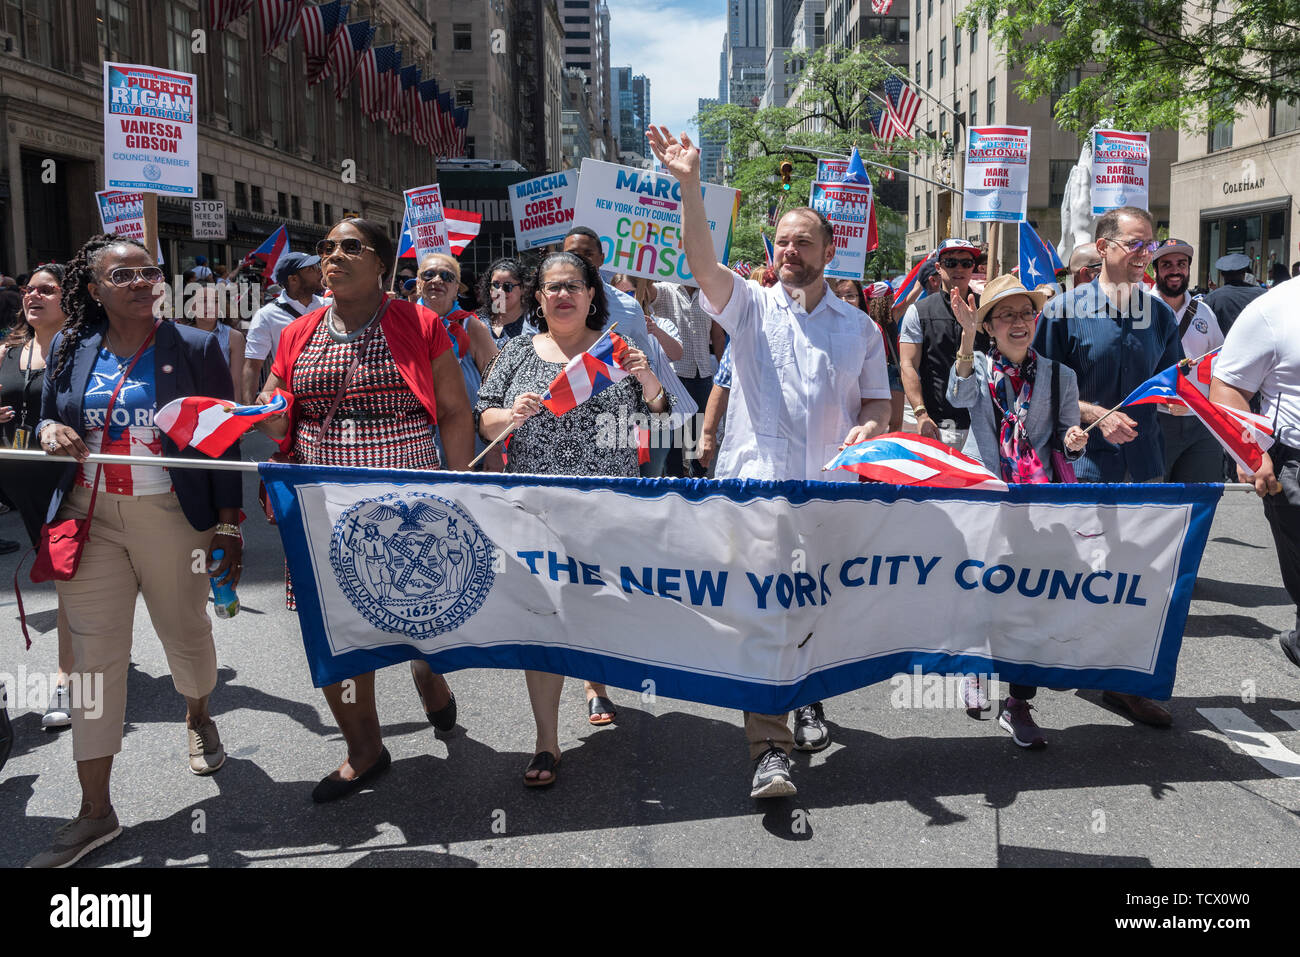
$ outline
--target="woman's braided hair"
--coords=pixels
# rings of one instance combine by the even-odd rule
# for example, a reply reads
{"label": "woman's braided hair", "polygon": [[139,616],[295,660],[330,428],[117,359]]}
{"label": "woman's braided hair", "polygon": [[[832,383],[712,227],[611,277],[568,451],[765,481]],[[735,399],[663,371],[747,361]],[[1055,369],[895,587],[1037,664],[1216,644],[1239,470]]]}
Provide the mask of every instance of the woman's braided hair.
{"label": "woman's braided hair", "polygon": [[116,234],[97,234],[89,239],[66,265],[62,283],[63,307],[68,319],[62,330],[62,338],[53,375],[57,378],[62,372],[83,339],[107,324],[107,312],[89,293],[88,284],[94,281],[98,263],[104,251],[114,247],[135,246],[144,250],[144,245],[138,241]]}

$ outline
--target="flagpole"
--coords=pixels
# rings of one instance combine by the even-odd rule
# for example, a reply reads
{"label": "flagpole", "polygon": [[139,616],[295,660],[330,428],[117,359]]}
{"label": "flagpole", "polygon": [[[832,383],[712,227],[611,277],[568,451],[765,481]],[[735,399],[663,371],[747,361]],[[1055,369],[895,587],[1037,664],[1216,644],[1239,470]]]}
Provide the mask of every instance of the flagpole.
{"label": "flagpole", "polygon": [[[216,459],[197,459],[170,457],[132,456],[92,453],[84,460],[91,464],[141,466],[256,472],[260,463],[238,460]],[[38,450],[28,450],[0,448],[0,460],[10,460],[49,464],[70,464],[75,461],[69,456],[54,456]]]}
{"label": "flagpole", "polygon": [[[1190,368],[1194,367],[1202,361],[1212,355],[1217,349],[1206,353],[1193,360],[1189,359],[1180,360],[1176,365],[1176,367]],[[1123,402],[1107,411],[1101,416],[1086,428],[1082,430],[1086,435],[1093,428],[1110,415],[1122,408],[1124,404]]]}
{"label": "flagpole", "polygon": [[[878,168],[888,170],[926,182],[954,193],[962,194],[961,190],[956,190],[953,186],[921,176],[906,169],[894,167],[868,160],[862,159],[863,164]],[[821,155],[842,159],[844,154],[805,147],[783,144],[779,149],[786,152],[798,152],[816,156]]]}

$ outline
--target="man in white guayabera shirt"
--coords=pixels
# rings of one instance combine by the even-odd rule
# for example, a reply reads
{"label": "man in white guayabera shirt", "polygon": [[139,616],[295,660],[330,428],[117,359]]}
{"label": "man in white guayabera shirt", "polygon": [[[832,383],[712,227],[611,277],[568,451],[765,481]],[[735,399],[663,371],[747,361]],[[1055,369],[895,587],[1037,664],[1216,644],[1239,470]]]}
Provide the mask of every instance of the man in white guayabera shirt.
{"label": "man in white guayabera shirt", "polygon": [[[890,393],[882,339],[857,309],[832,295],[823,273],[835,253],[832,229],[825,217],[810,208],[789,209],[778,223],[774,244],[779,283],[761,290],[717,262],[703,203],[700,182],[700,154],[684,133],[679,142],[662,126],[646,133],[658,161],[681,183],[684,250],[706,310],[730,336],[734,372],[727,422],[727,441],[719,457],[715,477],[766,480],[858,480],[853,473],[822,472],[822,468],[841,448],[886,432],[890,414]],[[788,715],[745,714],[745,728],[754,767],[751,797],[759,798],[794,795],[788,756],[793,747],[816,751],[830,743],[819,702],[799,709],[792,735]],[[796,646],[803,636],[789,636]]]}

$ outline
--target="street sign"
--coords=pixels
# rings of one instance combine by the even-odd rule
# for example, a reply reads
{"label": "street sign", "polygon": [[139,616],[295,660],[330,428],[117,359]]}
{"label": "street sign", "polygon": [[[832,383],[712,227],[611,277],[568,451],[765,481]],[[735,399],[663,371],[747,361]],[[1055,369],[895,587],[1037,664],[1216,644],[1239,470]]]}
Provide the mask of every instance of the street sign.
{"label": "street sign", "polygon": [[220,240],[227,239],[225,202],[221,201],[196,200],[192,204],[192,239]]}

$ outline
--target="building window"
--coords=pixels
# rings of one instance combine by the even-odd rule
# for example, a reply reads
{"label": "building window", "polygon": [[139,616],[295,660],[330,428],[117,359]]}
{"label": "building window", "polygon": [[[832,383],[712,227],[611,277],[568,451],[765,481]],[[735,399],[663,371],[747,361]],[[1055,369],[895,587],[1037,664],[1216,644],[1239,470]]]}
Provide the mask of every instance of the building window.
{"label": "building window", "polygon": [[977,34],[978,28],[977,26],[973,26],[970,32],[969,47],[970,52],[973,53],[977,50]]}
{"label": "building window", "polygon": [[475,137],[471,136],[466,137],[465,158],[470,159],[476,158]]}
{"label": "building window", "polygon": [[251,186],[251,211],[261,214],[264,210],[262,188],[259,186]]}
{"label": "building window", "polygon": [[919,31],[922,23],[922,13],[921,8],[919,0],[917,0],[916,15],[916,26]]}
{"label": "building window", "polygon": [[55,0],[7,0],[0,12],[0,28],[16,36],[18,49],[23,59],[27,61],[53,67],[55,63],[54,32],[53,23]]}
{"label": "building window", "polygon": [[1049,173],[1049,207],[1059,208],[1064,199],[1066,186],[1071,171],[1075,165],[1075,161],[1070,159],[1058,160],[1050,160]]}
{"label": "building window", "polygon": [[1300,128],[1300,100],[1279,100],[1273,102],[1271,107],[1270,128],[1270,136],[1276,136],[1295,131]]}
{"label": "building window", "polygon": [[284,80],[285,64],[280,60],[273,56],[267,59],[267,84],[269,134],[277,148],[283,148],[286,144],[285,101],[286,97]]}
{"label": "building window", "polygon": [[304,106],[303,112],[304,120],[301,126],[302,134],[300,144],[310,158],[315,162],[320,162],[319,150],[320,144],[319,126],[320,122],[320,112],[315,88],[303,84]]}
{"label": "building window", "polygon": [[995,109],[996,99],[996,78],[991,78],[988,82],[987,92],[986,123],[992,124],[996,122],[996,113]]}
{"label": "building window", "polygon": [[932,203],[933,195],[932,191],[927,190],[926,195],[925,224],[926,229],[931,228],[932,222]]}
{"label": "building window", "polygon": [[430,46],[431,51],[437,51],[437,22],[435,21],[429,24],[431,37]]}
{"label": "building window", "polygon": [[243,135],[245,131],[245,119],[243,77],[243,41],[231,32],[224,32],[226,52],[226,73],[225,77],[226,97],[226,112],[232,131],[239,135]]}
{"label": "building window", "polygon": [[946,120],[947,112],[941,111],[939,115],[939,134],[941,139],[946,135]]}
{"label": "building window", "polygon": [[191,10],[177,3],[172,3],[166,7],[168,67],[174,70],[193,73],[191,42]]}
{"label": "building window", "polygon": [[291,198],[291,218],[296,221],[301,221],[302,218],[300,197],[294,194]]}
{"label": "building window", "polygon": [[458,83],[454,89],[454,95],[456,106],[466,108],[472,108],[474,103],[474,90],[472,82]]}
{"label": "building window", "polygon": [[940,39],[940,55],[939,59],[940,65],[940,78],[946,77],[947,57],[947,38],[945,37]]}
{"label": "building window", "polygon": [[326,203],[324,206],[325,225],[333,225],[335,221],[332,204]]}
{"label": "building window", "polygon": [[235,205],[236,209],[245,210],[249,209],[247,189],[246,184],[240,181],[235,181],[234,185],[235,189]]}
{"label": "building window", "polygon": [[201,198],[204,200],[216,200],[217,198],[215,183],[215,177],[211,174],[203,173],[201,176]]}
{"label": "building window", "polygon": [[288,216],[289,212],[289,206],[287,193],[281,192],[277,192],[277,215],[284,217]]}
{"label": "building window", "polygon": [[927,18],[933,16],[933,7],[934,5],[933,0],[927,0],[927,12],[926,14]]}
{"label": "building window", "polygon": [[921,61],[918,59],[915,66],[915,81],[918,85],[921,81]]}
{"label": "building window", "polygon": [[1233,121],[1227,123],[1217,124],[1210,130],[1208,151],[1211,152],[1231,148],[1233,144]]}
{"label": "building window", "polygon": [[1065,94],[1077,88],[1081,80],[1081,72],[1078,68],[1069,71],[1057,81],[1053,88],[1050,99],[1050,110],[1054,116],[1057,104]]}
{"label": "building window", "polygon": [[319,225],[323,224],[323,218],[322,205],[320,201],[313,201],[313,223]]}
{"label": "building window", "polygon": [[969,98],[969,113],[967,121],[967,128],[978,125],[977,112],[977,93],[971,92]]}
{"label": "building window", "polygon": [[953,42],[954,66],[960,65],[961,61],[961,45],[960,28],[954,27]]}
{"label": "building window", "polygon": [[131,40],[130,8],[126,0],[97,0],[96,8],[98,40],[107,60],[133,62],[130,58],[134,55]]}
{"label": "building window", "polygon": [[914,196],[914,229],[920,229],[921,223],[921,215],[920,208],[921,198],[919,192]]}
{"label": "building window", "polygon": [[453,51],[469,51],[473,49],[472,42],[472,24],[468,23],[453,23]]}
{"label": "building window", "polygon": [[927,89],[931,88],[933,80],[933,51],[927,51],[926,66],[926,85]]}

